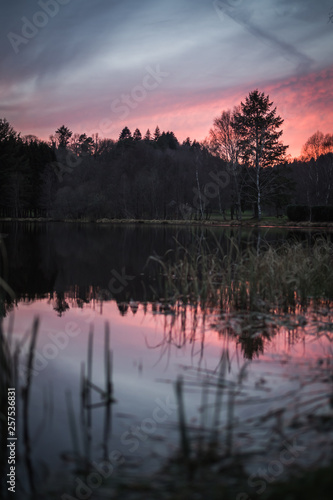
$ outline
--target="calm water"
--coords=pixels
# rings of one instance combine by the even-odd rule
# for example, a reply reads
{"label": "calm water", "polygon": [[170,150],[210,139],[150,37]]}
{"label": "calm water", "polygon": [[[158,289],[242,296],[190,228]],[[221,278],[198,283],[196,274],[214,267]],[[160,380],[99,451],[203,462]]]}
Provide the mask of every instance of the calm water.
{"label": "calm water", "polygon": [[[168,308],[163,302],[163,279],[159,266],[148,258],[152,255],[162,256],[180,244],[187,247],[200,238],[214,246],[215,237],[227,251],[226,236],[233,236],[241,247],[250,241],[255,245],[278,244],[289,238],[312,239],[314,234],[278,230],[252,231],[217,228],[213,230],[159,226],[103,226],[64,224],[48,225],[1,225],[2,248],[6,250],[8,262],[3,254],[1,273],[15,294],[15,298],[3,293],[4,330],[13,320],[13,345],[23,338],[36,316],[40,319],[31,388],[29,429],[32,443],[31,461],[38,481],[39,470],[68,470],[73,464],[76,451],[82,455],[88,451],[96,462],[106,456],[128,471],[150,471],[159,467],[162,457],[170,456],[178,449],[177,410],[174,383],[179,375],[183,376],[185,391],[185,409],[194,449],[200,436],[210,440],[213,426],[218,377],[221,372],[227,382],[219,421],[221,450],[230,445],[234,453],[252,452],[247,467],[252,473],[281,453],[281,448],[296,439],[301,449],[295,459],[300,464],[323,462],[330,457],[332,430],[326,426],[324,417],[331,413],[329,399],[332,393],[332,351],[333,311],[325,302],[316,310],[298,310],[292,315],[230,314],[213,308],[207,312],[191,305],[177,304]],[[105,404],[91,410],[91,444],[86,440],[80,402],[82,362],[86,362],[89,330],[93,330],[92,373],[92,404],[103,402],[99,390],[105,388],[104,333],[106,321],[110,326],[110,345],[112,352],[112,380],[116,402],[112,406],[111,415],[107,416]],[[26,341],[22,346],[19,376],[21,384],[25,382],[28,345]],[[233,429],[233,444],[228,443],[224,429],[231,422]],[[18,434],[18,445],[23,457],[25,452],[23,438]],[[77,442],[69,423],[76,426]],[[73,412],[67,406],[71,397]],[[105,428],[105,417],[111,428]],[[172,252],[166,258],[176,258]]]}

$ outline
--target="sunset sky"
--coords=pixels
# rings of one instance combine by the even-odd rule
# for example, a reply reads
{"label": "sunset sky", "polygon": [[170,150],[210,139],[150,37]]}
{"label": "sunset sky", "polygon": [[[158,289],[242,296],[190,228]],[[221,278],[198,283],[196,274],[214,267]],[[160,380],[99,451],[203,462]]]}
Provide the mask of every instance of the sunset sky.
{"label": "sunset sky", "polygon": [[126,125],[133,131],[138,126],[143,135],[149,127],[152,132],[157,125],[163,130],[172,130],[181,141],[188,137],[202,141],[207,136],[214,118],[224,110],[239,104],[251,90],[256,88],[269,94],[284,119],[284,142],[290,145],[289,154],[297,157],[305,140],[318,129],[325,133],[333,131],[333,0],[167,0],[116,1],[112,0],[17,0],[2,4],[0,57],[1,67],[0,94],[0,118],[6,118],[22,135],[33,134],[45,139],[64,123],[74,132],[91,134],[98,132],[100,137],[118,138],[121,129]]}

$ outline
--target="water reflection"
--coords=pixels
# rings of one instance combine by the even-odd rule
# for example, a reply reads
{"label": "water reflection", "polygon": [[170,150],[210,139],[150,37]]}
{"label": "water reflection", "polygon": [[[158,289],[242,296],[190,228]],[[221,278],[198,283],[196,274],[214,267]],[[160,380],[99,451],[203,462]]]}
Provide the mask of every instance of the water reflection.
{"label": "water reflection", "polygon": [[240,249],[250,244],[256,249],[260,234],[260,245],[279,245],[287,239],[310,240],[315,237],[312,233],[277,229],[257,229],[251,230],[240,228],[216,228],[149,226],[105,226],[56,223],[52,224],[16,224],[0,223],[0,233],[4,234],[3,245],[7,254],[7,263],[1,262],[0,276],[8,276],[8,284],[15,293],[16,299],[7,294],[5,304],[9,310],[15,301],[43,298],[56,293],[59,301],[58,311],[61,315],[67,310],[62,294],[69,293],[78,300],[86,302],[99,298],[114,299],[120,304],[120,311],[126,314],[130,302],[152,302],[162,299],[165,291],[160,266],[148,257],[155,255],[164,256],[170,260],[177,258],[176,248],[196,248],[203,240],[210,248],[215,248],[218,243],[226,255],[230,249],[230,237],[233,237]]}
{"label": "water reflection", "polygon": [[[128,465],[149,469],[156,460],[153,455],[158,449],[158,457],[166,456],[170,445],[177,446],[177,412],[173,410],[166,424],[158,424],[158,442],[138,438],[137,428],[151,416],[156,400],[175,402],[173,385],[178,375],[183,373],[186,396],[186,416],[191,425],[194,443],[203,438],[198,410],[202,405],[202,387],[206,387],[207,395],[205,419],[207,423],[214,419],[215,392],[220,375],[222,354],[228,352],[228,361],[223,377],[227,384],[226,401],[233,397],[233,441],[227,443],[222,439],[221,446],[234,449],[239,453],[243,446],[257,448],[265,443],[265,435],[284,409],[284,425],[307,427],[307,415],[319,424],[315,410],[316,405],[323,415],[328,411],[332,362],[333,308],[323,304],[321,308],[305,312],[301,308],[291,315],[265,315],[248,312],[240,314],[222,313],[217,310],[204,314],[195,306],[177,304],[166,310],[163,304],[138,304],[133,313],[130,309],[126,316],[120,316],[116,301],[100,303],[96,301],[81,305],[65,295],[69,308],[63,316],[57,316],[54,312],[52,300],[39,300],[28,305],[20,303],[15,314],[14,340],[22,339],[37,312],[41,318],[33,369],[29,424],[31,435],[38,436],[38,441],[32,440],[31,461],[35,468],[40,460],[57,465],[60,456],[69,463],[82,454],[95,459],[119,449]],[[115,403],[112,407],[112,433],[106,424],[111,418],[111,412],[102,400],[101,391],[107,393],[105,382],[105,319],[110,323],[110,347],[113,353],[112,376]],[[52,387],[53,424],[45,420],[41,396],[47,387]],[[68,409],[63,396],[71,392],[73,417],[78,425],[78,446],[74,440],[68,422]],[[224,435],[223,427],[230,424],[228,405],[223,404],[219,420],[219,434]],[[82,400],[82,388],[88,384],[92,388],[91,399],[86,395]],[[21,364],[27,363],[29,348],[21,348]],[[239,372],[247,375],[238,390]],[[26,381],[26,372],[20,371],[21,382]],[[94,340],[89,332],[94,324]],[[287,427],[280,430],[287,433]]]}
{"label": "water reflection", "polygon": [[154,315],[160,315],[164,317],[163,338],[156,347],[167,352],[171,344],[179,350],[187,344],[194,349],[199,343],[201,352],[204,348],[204,341],[207,319],[213,315],[218,319],[215,325],[220,337],[236,337],[245,359],[252,359],[264,353],[266,343],[271,339],[284,321],[293,322],[289,314],[279,315],[281,311],[267,315],[254,312],[244,314],[240,310],[236,315],[229,315],[228,292],[224,298],[222,290],[219,302],[216,295],[189,304],[185,298],[172,300],[167,296],[166,283],[163,269],[152,256],[164,256],[164,261],[177,261],[181,248],[199,251],[204,240],[208,248],[220,247],[222,256],[251,246],[257,251],[265,251],[267,245],[278,247],[288,239],[295,241],[315,241],[321,231],[288,231],[277,229],[212,228],[129,225],[121,226],[106,226],[70,224],[12,224],[0,223],[0,233],[6,236],[1,242],[7,257],[2,259],[2,275],[7,278],[8,285],[15,293],[15,298],[1,289],[4,315],[18,304],[30,304],[39,299],[46,299],[59,318],[68,315],[71,308],[82,309],[88,305],[101,314],[108,303],[115,302],[121,316],[136,315],[140,307],[145,316],[149,311]]}
{"label": "water reflection", "polygon": [[[329,415],[332,369],[333,304],[328,301],[309,302],[286,310],[232,310],[226,302],[217,302],[206,297],[205,301],[166,300],[164,276],[156,262],[148,259],[152,255],[166,255],[166,259],[175,259],[177,245],[188,248],[203,239],[213,246],[218,242],[227,254],[230,234],[235,238],[240,248],[252,242],[259,254],[267,243],[278,246],[287,238],[296,236],[282,231],[249,232],[244,230],[150,227],[107,227],[56,224],[49,226],[2,226],[0,231],[8,235],[4,244],[9,258],[1,273],[15,292],[15,297],[1,290],[5,332],[9,327],[9,319],[14,317],[13,346],[22,340],[36,316],[41,319],[35,351],[30,397],[30,414],[24,418],[33,439],[29,454],[30,466],[38,470],[41,462],[51,468],[61,467],[60,462],[77,466],[78,455],[100,460],[118,450],[124,459],[124,467],[151,470],[156,466],[156,457],[167,457],[178,448],[178,418],[173,385],[180,374],[184,376],[185,407],[192,451],[203,448],[206,435],[226,452],[240,454],[245,446],[257,458],[258,449],[267,449],[267,434],[272,450],[278,451],[283,434],[292,439],[294,430],[302,428],[314,461],[317,455],[310,442],[313,438],[327,447],[331,443],[320,429],[320,415]],[[29,358],[29,348],[27,342],[20,347],[19,383],[26,387],[27,373],[24,369]],[[154,432],[148,433],[156,407],[168,408],[167,420],[155,424]],[[106,340],[105,321],[110,325],[110,341]],[[75,439],[69,414],[79,430]],[[298,238],[312,239],[311,233],[297,233]],[[106,370],[105,351],[112,356],[112,360]],[[216,418],[216,400],[221,407],[220,416]],[[218,395],[221,385],[226,388],[223,397]],[[309,424],[310,419],[318,429],[313,430]],[[112,374],[112,392],[110,388],[110,370]]]}

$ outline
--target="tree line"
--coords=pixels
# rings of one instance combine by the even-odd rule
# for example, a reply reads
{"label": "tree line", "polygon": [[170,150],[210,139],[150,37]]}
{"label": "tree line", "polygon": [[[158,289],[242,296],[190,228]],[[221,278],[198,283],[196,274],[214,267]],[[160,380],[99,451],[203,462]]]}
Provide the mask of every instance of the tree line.
{"label": "tree line", "polygon": [[0,217],[41,217],[97,220],[102,218],[121,219],[202,219],[216,212],[225,217],[227,209],[231,217],[241,219],[243,211],[250,208],[259,220],[263,211],[282,216],[288,204],[333,205],[333,134],[315,133],[305,142],[300,159],[292,160],[286,156],[287,146],[282,143],[282,120],[268,95],[255,89],[234,110],[225,110],[214,121],[208,137],[202,143],[188,139],[180,143],[172,131],[160,131],[158,125],[152,134],[148,128],[144,136],[138,128],[132,133],[127,126],[121,132],[117,140],[99,138],[98,133],[91,136],[73,133],[65,124],[58,128],[47,143],[32,135],[21,137],[5,119],[0,119]]}

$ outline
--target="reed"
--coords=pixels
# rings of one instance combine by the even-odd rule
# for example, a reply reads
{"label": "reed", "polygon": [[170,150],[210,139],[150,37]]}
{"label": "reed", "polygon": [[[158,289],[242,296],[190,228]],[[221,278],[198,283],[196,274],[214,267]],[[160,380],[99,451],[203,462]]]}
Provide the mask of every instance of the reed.
{"label": "reed", "polygon": [[309,299],[322,300],[333,300],[333,243],[327,238],[318,238],[313,245],[294,242],[286,242],[277,248],[266,244],[259,250],[249,243],[242,251],[235,239],[229,238],[227,249],[223,249],[217,240],[213,251],[205,240],[200,240],[196,246],[188,249],[179,246],[173,263],[164,258],[152,257],[160,266],[166,281],[165,288],[167,300],[174,303],[180,300],[186,303],[199,304],[204,308],[211,305],[218,306],[225,310],[277,310],[284,312],[294,309],[299,303],[305,305]]}
{"label": "reed", "polygon": [[[14,382],[14,369],[12,357],[10,351],[10,343],[9,338],[5,336],[3,331],[2,322],[0,322],[0,388],[1,400],[7,396],[7,388],[12,386]],[[6,404],[7,402],[6,398],[5,400]],[[2,408],[1,406],[0,410],[1,412]],[[8,413],[6,411],[4,414]]]}
{"label": "reed", "polygon": [[216,385],[216,392],[214,408],[214,413],[213,417],[211,437],[210,444],[210,453],[214,456],[216,455],[219,438],[219,431],[220,417],[222,406],[222,400],[225,387],[225,378],[226,374],[229,355],[227,350],[223,349],[221,358],[220,365],[219,373]]}
{"label": "reed", "polygon": [[183,391],[183,382],[182,377],[178,377],[175,386],[176,397],[178,406],[178,420],[179,426],[182,455],[187,473],[190,478],[191,475],[191,450],[186,421],[185,414],[185,409]]}
{"label": "reed", "polygon": [[29,424],[29,414],[30,396],[33,372],[33,367],[36,344],[39,325],[39,319],[35,318],[32,326],[28,355],[25,386],[22,389],[23,411],[22,417],[23,425],[23,436],[25,448],[25,462],[31,491],[33,494],[36,490],[34,472],[31,457],[31,442]]}
{"label": "reed", "polygon": [[108,445],[110,437],[112,433],[112,408],[111,404],[114,402],[113,395],[112,373],[113,363],[112,356],[112,352],[110,349],[110,329],[109,324],[107,321],[105,324],[104,357],[105,377],[105,403],[104,426],[104,439],[103,443],[104,453],[104,459],[107,460],[109,454]]}
{"label": "reed", "polygon": [[80,457],[81,453],[80,452],[79,439],[77,431],[77,425],[76,421],[74,408],[73,404],[72,395],[70,391],[66,391],[65,395],[67,411],[69,428],[74,452],[76,458]]}

